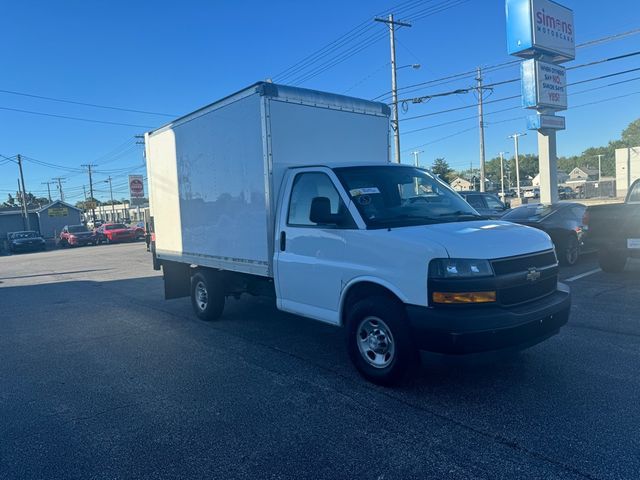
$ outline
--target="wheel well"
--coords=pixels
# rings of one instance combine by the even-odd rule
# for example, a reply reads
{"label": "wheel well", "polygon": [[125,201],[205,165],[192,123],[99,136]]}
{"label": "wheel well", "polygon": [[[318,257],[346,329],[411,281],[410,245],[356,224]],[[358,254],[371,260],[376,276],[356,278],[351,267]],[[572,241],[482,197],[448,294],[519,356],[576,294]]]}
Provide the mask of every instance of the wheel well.
{"label": "wheel well", "polygon": [[353,305],[362,299],[375,296],[376,297],[384,297],[389,298],[402,304],[401,300],[390,290],[385,287],[375,283],[367,281],[362,281],[350,286],[348,290],[345,294],[344,300],[342,304],[340,319],[342,325],[344,325],[346,314]]}

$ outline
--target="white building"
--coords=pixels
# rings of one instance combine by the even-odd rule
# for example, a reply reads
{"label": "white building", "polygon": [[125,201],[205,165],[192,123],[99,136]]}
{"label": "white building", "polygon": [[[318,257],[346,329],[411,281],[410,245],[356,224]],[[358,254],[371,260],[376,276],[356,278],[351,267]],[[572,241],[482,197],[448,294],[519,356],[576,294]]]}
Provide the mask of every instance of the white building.
{"label": "white building", "polygon": [[459,191],[470,191],[474,190],[474,188],[473,184],[469,181],[461,177],[456,177],[450,184],[450,185],[454,190]]}
{"label": "white building", "polygon": [[636,179],[640,178],[640,147],[633,147],[631,148],[626,148],[616,149],[615,153],[616,163],[616,174],[617,196],[620,197],[625,197],[630,186]]}

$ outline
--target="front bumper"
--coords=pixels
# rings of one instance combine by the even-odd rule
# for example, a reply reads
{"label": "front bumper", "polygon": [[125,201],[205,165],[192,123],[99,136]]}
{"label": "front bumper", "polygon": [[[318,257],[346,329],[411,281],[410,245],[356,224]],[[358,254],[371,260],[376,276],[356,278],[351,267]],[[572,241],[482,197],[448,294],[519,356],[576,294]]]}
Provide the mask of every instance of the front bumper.
{"label": "front bumper", "polygon": [[406,307],[416,346],[421,350],[435,353],[461,355],[510,349],[523,349],[536,344],[559,332],[560,328],[567,323],[571,304],[571,297],[569,289],[565,284],[559,284],[557,291],[546,297],[525,304],[512,307],[488,306],[480,306],[440,307],[436,308],[410,305]]}
{"label": "front bumper", "polygon": [[42,242],[43,243],[25,244],[11,244],[9,247],[10,251],[15,252],[21,252],[36,251],[41,250],[45,248],[46,243]]}

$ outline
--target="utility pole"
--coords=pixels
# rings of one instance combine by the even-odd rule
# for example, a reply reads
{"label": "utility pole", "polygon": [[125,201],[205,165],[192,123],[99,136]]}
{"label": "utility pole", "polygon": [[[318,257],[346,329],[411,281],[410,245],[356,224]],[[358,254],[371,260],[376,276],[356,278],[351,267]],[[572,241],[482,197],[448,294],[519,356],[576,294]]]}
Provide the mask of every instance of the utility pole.
{"label": "utility pole", "polygon": [[56,182],[45,181],[47,182],[41,182],[41,184],[45,184],[47,185],[48,193],[48,197],[49,203],[52,203],[52,200],[50,186],[52,184]]}
{"label": "utility pole", "polygon": [[110,175],[106,181],[105,179],[105,183],[109,183],[110,193],[111,202],[112,212],[113,218],[115,218],[115,209],[113,196],[112,185],[112,178]]}
{"label": "utility pole", "polygon": [[63,177],[55,177],[51,180],[56,180],[58,184],[58,188],[60,196],[60,200],[63,201],[64,201],[64,195],[62,187],[63,179],[64,181]]}
{"label": "utility pole", "polygon": [[602,175],[601,160],[604,155],[603,154],[599,154],[598,156],[597,154],[598,162],[598,181],[600,182],[602,179]]}
{"label": "utility pole", "polygon": [[416,150],[417,151],[413,151],[412,153],[414,157],[414,165],[415,167],[419,167],[419,155],[422,153],[424,153],[424,151],[420,151]]}
{"label": "utility pole", "polygon": [[516,177],[517,187],[516,185],[517,191],[517,197],[521,199],[520,184],[519,159],[519,137],[528,135],[525,133],[514,133],[506,138],[514,138],[515,158]]}
{"label": "utility pole", "polygon": [[501,182],[501,186],[502,200],[504,201],[505,197],[504,182],[504,154],[509,153],[507,152],[501,152],[503,151],[499,152],[500,158],[500,162]]}
{"label": "utility pole", "polygon": [[28,211],[27,201],[27,197],[22,166],[22,161],[21,156],[19,153],[17,156],[17,161],[19,168],[20,178],[21,182],[22,200],[25,222],[26,230],[30,230],[30,221]]}
{"label": "utility pole", "polygon": [[483,86],[482,71],[481,67],[477,67],[477,84],[476,91],[477,89],[478,107],[479,128],[480,144],[480,192],[485,192],[485,157],[484,132],[483,109]]}
{"label": "utility pole", "polygon": [[[83,164],[82,167],[86,167],[88,170],[89,179],[89,183],[91,202],[95,202],[95,199],[93,191],[92,172],[92,167],[93,167],[97,166],[93,164]],[[92,208],[92,217],[93,223],[95,226],[96,217],[95,212],[95,208]]]}
{"label": "utility pole", "polygon": [[397,87],[396,73],[397,69],[395,47],[395,26],[411,27],[411,24],[394,20],[393,14],[389,14],[388,19],[379,18],[375,18],[374,21],[384,23],[389,26],[390,36],[391,64],[392,100],[392,119],[391,123],[394,131],[395,157],[395,163],[401,163],[400,152],[400,134],[398,108]]}

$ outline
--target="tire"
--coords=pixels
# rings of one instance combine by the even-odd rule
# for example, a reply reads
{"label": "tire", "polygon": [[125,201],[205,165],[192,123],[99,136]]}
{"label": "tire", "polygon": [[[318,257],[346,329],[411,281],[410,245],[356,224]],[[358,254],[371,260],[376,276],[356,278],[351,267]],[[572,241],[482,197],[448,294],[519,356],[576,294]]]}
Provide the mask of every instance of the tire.
{"label": "tire", "polygon": [[558,255],[560,264],[564,266],[572,266],[576,264],[579,258],[580,250],[580,243],[575,235],[570,235],[566,240],[560,247],[560,251]]}
{"label": "tire", "polygon": [[626,265],[627,261],[627,256],[623,253],[611,250],[605,249],[601,249],[598,253],[599,267],[604,271],[610,273],[619,273],[623,271]]}
{"label": "tire", "polygon": [[194,274],[191,278],[191,296],[192,306],[197,317],[205,321],[211,321],[219,319],[222,315],[225,304],[225,294],[222,283],[217,275],[207,272],[201,271]]}
{"label": "tire", "polygon": [[418,357],[416,349],[412,342],[406,314],[402,304],[389,298],[381,297],[369,297],[354,304],[347,313],[346,324],[346,339],[348,353],[352,362],[361,375],[371,382],[379,385],[388,386],[394,385],[400,382],[417,362]]}

